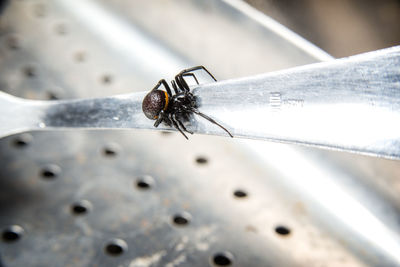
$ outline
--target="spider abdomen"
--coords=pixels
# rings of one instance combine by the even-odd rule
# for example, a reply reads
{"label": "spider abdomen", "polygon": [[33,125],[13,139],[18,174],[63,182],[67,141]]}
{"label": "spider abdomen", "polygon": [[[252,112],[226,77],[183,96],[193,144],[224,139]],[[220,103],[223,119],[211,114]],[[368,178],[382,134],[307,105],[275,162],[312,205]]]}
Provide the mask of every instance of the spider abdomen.
{"label": "spider abdomen", "polygon": [[159,90],[154,90],[152,91],[146,95],[142,103],[142,109],[146,117],[153,120],[157,119],[160,112],[167,109],[169,100],[168,95],[165,91]]}

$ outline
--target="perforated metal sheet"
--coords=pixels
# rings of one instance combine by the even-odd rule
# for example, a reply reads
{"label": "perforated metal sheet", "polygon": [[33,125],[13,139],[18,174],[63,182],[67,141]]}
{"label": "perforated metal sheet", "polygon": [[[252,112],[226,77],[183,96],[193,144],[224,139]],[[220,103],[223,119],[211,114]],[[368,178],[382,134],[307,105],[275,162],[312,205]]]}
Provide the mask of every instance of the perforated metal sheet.
{"label": "perforated metal sheet", "polygon": [[[5,138],[0,141],[0,226],[2,233],[0,248],[1,260],[5,266],[310,266],[395,266],[400,262],[396,256],[399,232],[399,166],[398,162],[316,150],[303,150],[278,144],[248,143],[218,137],[192,136],[189,141],[174,133],[155,133],[147,131],[71,131],[30,133]],[[252,74],[317,61],[319,56],[304,49],[303,44],[287,40],[231,6],[228,1],[46,1],[11,1],[0,17],[0,89],[23,98],[46,99],[102,96],[126,92],[149,90],[161,78],[167,78],[193,62],[206,65],[220,78]],[[361,211],[367,229],[348,214],[348,218],[342,218],[347,202],[349,211]],[[319,183],[336,192],[347,192],[338,196],[337,203],[325,195]],[[366,231],[377,232],[381,237],[364,235]],[[373,225],[368,214],[382,225]]]}

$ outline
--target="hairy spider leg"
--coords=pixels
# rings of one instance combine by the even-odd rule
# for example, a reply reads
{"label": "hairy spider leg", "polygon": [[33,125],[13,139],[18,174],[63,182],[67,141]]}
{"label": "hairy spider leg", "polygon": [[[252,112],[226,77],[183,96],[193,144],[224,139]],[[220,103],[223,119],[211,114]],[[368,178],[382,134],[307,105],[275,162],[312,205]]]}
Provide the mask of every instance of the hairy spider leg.
{"label": "hairy spider leg", "polygon": [[163,120],[163,119],[164,118],[160,117],[155,121],[154,126],[155,127],[157,128],[159,125]]}
{"label": "hairy spider leg", "polygon": [[194,133],[190,131],[186,129],[186,128],[182,122],[176,117],[176,114],[174,114],[173,117],[175,120],[184,131],[188,133],[192,134]]}
{"label": "hairy spider leg", "polygon": [[181,77],[177,75],[176,77],[175,75],[175,81],[178,89],[179,89],[185,92],[189,92],[190,90],[189,86],[188,85],[185,80]]}
{"label": "hairy spider leg", "polygon": [[203,70],[215,81],[217,81],[215,77],[203,66],[201,65],[202,66],[197,66],[190,68],[182,70],[177,76],[182,76],[184,74],[192,72],[198,70]]}
{"label": "hairy spider leg", "polygon": [[167,92],[168,96],[169,97],[171,98],[172,97],[172,93],[170,88],[168,84],[165,79],[161,79],[151,91],[157,90],[161,85],[162,84],[165,88]]}
{"label": "hairy spider leg", "polygon": [[225,128],[214,120],[206,115],[193,108],[189,110],[193,111],[192,112],[202,117],[215,124],[221,128],[229,134],[229,136],[233,138],[233,135]]}
{"label": "hairy spider leg", "polygon": [[190,68],[182,70],[177,76],[187,73],[188,73],[198,70],[204,70],[214,81],[218,81],[216,79],[204,66],[200,65],[201,66],[197,66]]}
{"label": "hairy spider leg", "polygon": [[159,116],[157,120],[155,121],[154,126],[155,127],[157,128],[159,125],[164,119],[162,116]]}
{"label": "hairy spider leg", "polygon": [[172,122],[175,128],[188,140],[188,138],[184,133],[179,127],[179,126],[175,120],[172,115],[170,115],[170,119]]}
{"label": "hairy spider leg", "polygon": [[193,73],[186,73],[182,74],[182,77],[188,76],[192,76],[198,85],[199,85],[199,82],[195,74]]}
{"label": "hairy spider leg", "polygon": [[179,93],[178,90],[177,86],[174,80],[172,80],[171,83],[173,88],[175,92],[175,94],[178,94]]}
{"label": "hairy spider leg", "polygon": [[158,118],[155,122],[153,126],[157,128],[158,127],[160,123],[164,121],[168,126],[171,126],[171,121],[168,116],[164,110],[163,110],[159,113]]}
{"label": "hairy spider leg", "polygon": [[187,91],[190,91],[190,89],[185,79],[184,80],[184,76],[193,76],[197,83],[198,85],[199,83],[195,74],[191,72],[198,70],[202,70],[206,72],[214,81],[217,81],[215,77],[203,66],[197,66],[195,67],[194,67],[182,70],[180,73],[175,76],[175,79],[179,87],[181,87]]}
{"label": "hairy spider leg", "polygon": [[162,110],[158,116],[157,120],[155,121],[154,126],[155,127],[157,128],[162,121],[163,121],[165,116],[164,115],[164,111],[163,112]]}
{"label": "hairy spider leg", "polygon": [[193,73],[183,73],[185,74],[180,74],[175,77],[175,80],[178,85],[179,88],[183,89],[183,91],[188,92],[190,92],[190,88],[188,84],[184,78],[186,76],[192,76],[195,80],[197,84],[199,84],[198,80],[195,74]]}

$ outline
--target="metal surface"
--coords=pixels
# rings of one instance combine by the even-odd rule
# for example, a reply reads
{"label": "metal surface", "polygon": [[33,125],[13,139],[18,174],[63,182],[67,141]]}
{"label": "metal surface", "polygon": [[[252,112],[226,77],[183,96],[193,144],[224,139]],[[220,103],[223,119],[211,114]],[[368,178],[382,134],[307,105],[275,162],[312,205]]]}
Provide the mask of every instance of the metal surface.
{"label": "metal surface", "polygon": [[[221,122],[237,137],[277,140],[283,142],[305,144],[400,159],[400,98],[400,47],[392,48],[364,54],[344,59],[301,67],[269,74],[223,82],[219,84],[208,84],[193,91],[199,97],[202,111]],[[199,132],[224,134],[216,127],[212,128],[200,118],[194,129]]]}
{"label": "metal surface", "polygon": [[[279,144],[195,135],[187,142],[180,135],[131,130],[127,131],[97,131],[35,132],[3,138],[0,142],[0,226],[2,233],[0,253],[4,266],[217,266],[230,261],[232,266],[398,266],[400,252],[400,185],[398,181],[399,163],[395,161],[328,151],[298,148]],[[11,1],[0,18],[0,89],[17,96],[33,99],[97,97],[150,90],[161,77],[170,77],[185,67],[202,64],[208,66],[219,79],[251,75],[310,63],[328,58],[327,54],[310,52],[307,42],[284,37],[260,15],[255,20],[249,6],[237,6],[238,1],[124,1],[120,0],[88,1],[70,1],[68,9],[65,1]],[[155,58],[175,58],[176,68],[141,56],[143,40],[154,44],[152,52]],[[94,30],[93,25],[100,25],[107,17],[108,24],[126,26],[110,39],[104,27]],[[155,72],[141,67],[145,60],[158,64]],[[114,46],[119,37],[131,41],[126,47]],[[80,9],[81,5],[91,5],[90,9]],[[81,13],[85,11],[96,10],[101,12]]]}
{"label": "metal surface", "polygon": [[[194,92],[200,102],[200,109],[205,110],[208,115],[223,123],[237,137],[272,140],[289,143],[305,144],[367,154],[384,157],[400,159],[400,124],[396,123],[400,120],[400,46],[324,63],[314,64],[278,72],[240,79],[209,84],[195,88]],[[141,103],[146,92],[104,98],[66,101],[30,101],[14,98],[5,94],[0,94],[0,111],[2,115],[0,122],[0,136],[27,130],[38,130],[74,128],[118,128],[154,129],[153,122],[142,116]],[[195,115],[186,127],[196,133],[226,135],[220,128]],[[169,129],[161,126],[158,130]]]}

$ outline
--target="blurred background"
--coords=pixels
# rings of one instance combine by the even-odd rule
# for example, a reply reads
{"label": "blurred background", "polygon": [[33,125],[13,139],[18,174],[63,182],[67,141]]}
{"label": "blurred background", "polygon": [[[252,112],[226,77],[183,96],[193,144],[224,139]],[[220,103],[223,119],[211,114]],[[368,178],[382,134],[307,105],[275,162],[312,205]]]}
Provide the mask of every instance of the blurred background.
{"label": "blurred background", "polygon": [[[10,136],[0,140],[0,265],[9,266],[266,266],[400,266],[400,164],[396,161],[352,154],[256,141],[244,141],[220,137],[193,135],[188,142],[175,132],[131,131],[79,131],[33,132]],[[397,45],[399,41],[400,1],[316,1],[251,1],[225,0],[163,0],[141,1],[115,0],[16,0],[2,2],[0,21],[0,90],[23,98],[49,100],[95,97],[150,90],[160,78],[170,79],[183,68],[203,64],[220,80],[268,72],[333,59],[329,55],[340,57]],[[312,42],[300,38],[297,33]]]}
{"label": "blurred background", "polygon": [[382,1],[376,0],[354,0],[350,1],[346,0],[330,1],[306,0],[299,1],[281,0],[247,0],[247,2],[292,30],[326,51],[335,57],[343,57],[392,46],[399,45],[400,35],[400,1],[396,0],[386,0]]}

